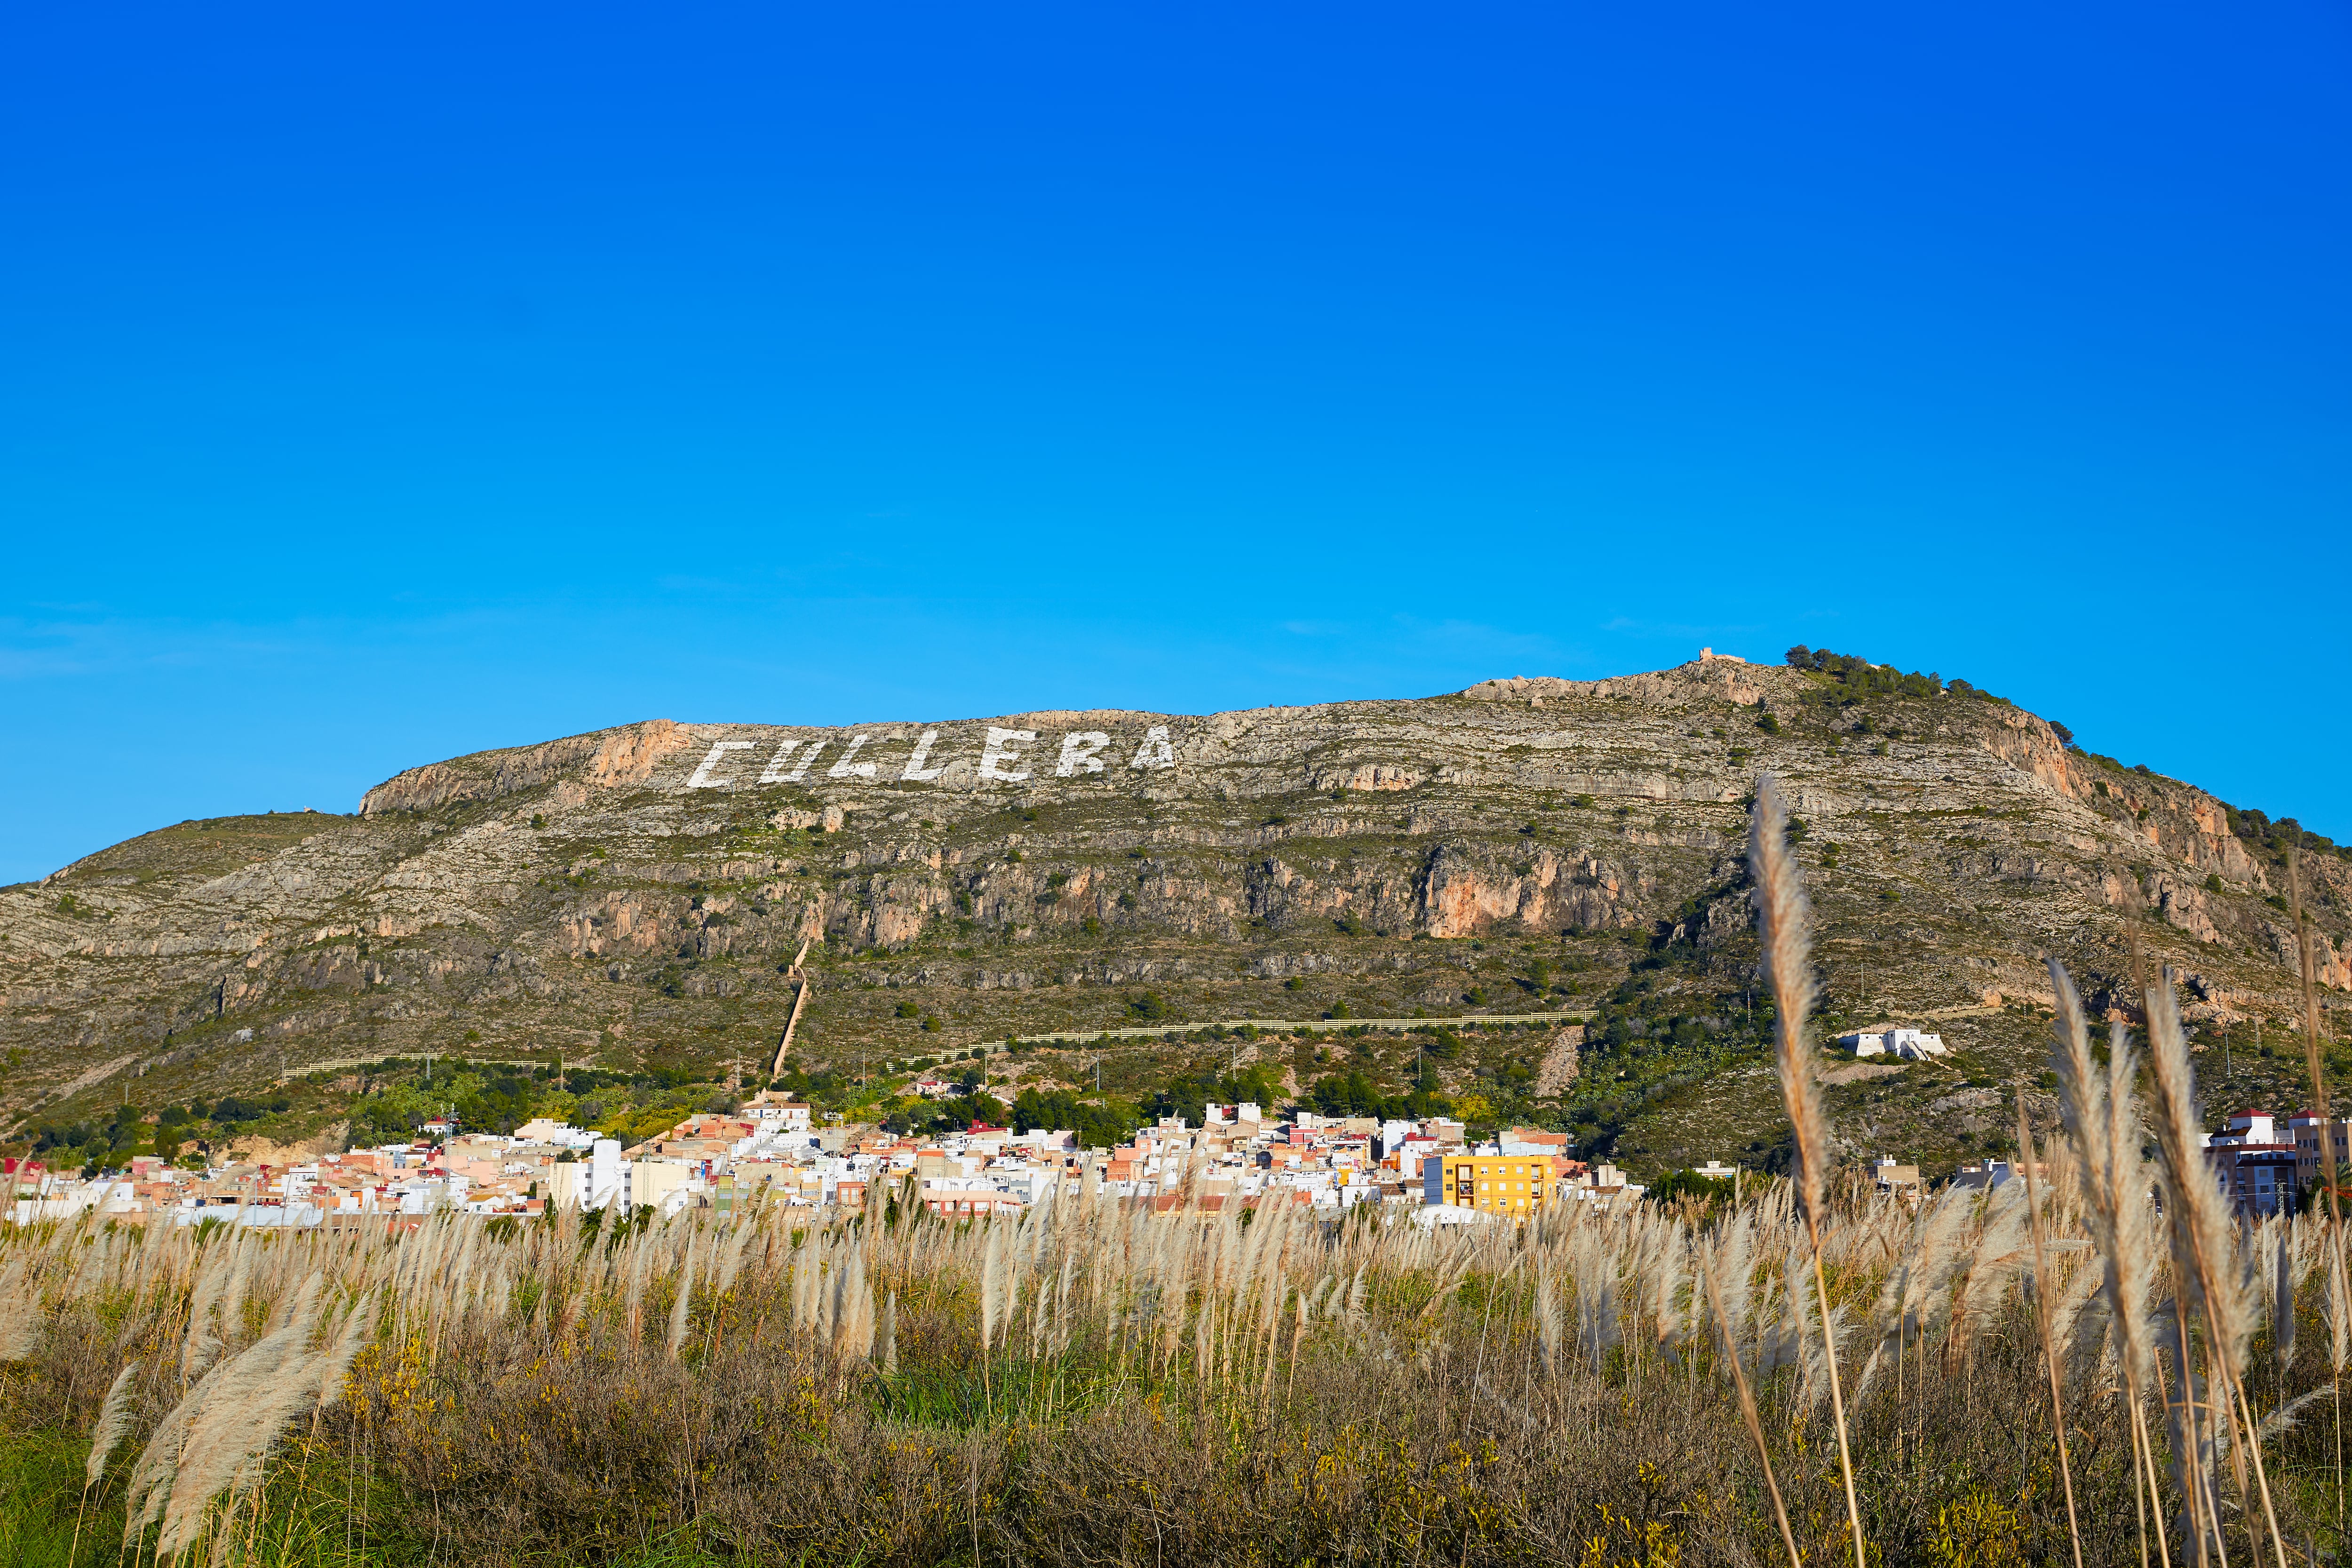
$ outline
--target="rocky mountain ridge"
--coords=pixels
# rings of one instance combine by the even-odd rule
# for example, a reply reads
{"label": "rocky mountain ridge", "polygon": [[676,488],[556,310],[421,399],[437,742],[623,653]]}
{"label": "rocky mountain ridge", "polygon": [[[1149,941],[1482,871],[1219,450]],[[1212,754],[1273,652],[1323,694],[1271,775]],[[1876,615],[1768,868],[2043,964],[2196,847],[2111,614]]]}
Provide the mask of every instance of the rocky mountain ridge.
{"label": "rocky mountain ridge", "polygon": [[[1968,690],[1858,693],[1818,671],[1711,659],[1609,680],[1497,679],[1448,696],[1188,716],[1092,710],[831,728],[651,721],[415,767],[369,791],[353,816],[301,814],[185,823],[113,846],[0,900],[0,1128],[59,1101],[116,1094],[139,1075],[214,1091],[315,1066],[436,1049],[645,1066],[764,1057],[782,1033],[795,984],[780,972],[807,942],[814,993],[793,1048],[812,1063],[956,1048],[1009,1035],[1133,1023],[1140,989],[1171,1018],[1454,1016],[1583,1005],[1642,952],[1677,954],[1679,984],[1735,996],[1751,979],[1753,947],[1740,864],[1745,801],[1759,771],[1780,778],[1802,823],[1829,1010],[1839,1018],[1989,1016],[2046,994],[2041,954],[2064,957],[2095,993],[2119,984],[2130,940],[2187,973],[2200,1021],[2288,1016],[2296,979],[2282,862],[2204,791],[2084,754],[2034,714]],[[2325,985],[2342,1001],[2352,864],[2311,854],[2302,863]],[[1530,984],[1530,965],[1590,974],[1591,984]]]}

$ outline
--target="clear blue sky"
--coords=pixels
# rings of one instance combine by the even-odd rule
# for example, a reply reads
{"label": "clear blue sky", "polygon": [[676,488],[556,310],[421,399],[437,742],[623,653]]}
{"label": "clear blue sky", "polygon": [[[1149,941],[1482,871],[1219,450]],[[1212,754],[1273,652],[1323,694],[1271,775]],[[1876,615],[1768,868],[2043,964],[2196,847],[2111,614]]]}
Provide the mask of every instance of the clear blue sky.
{"label": "clear blue sky", "polygon": [[2086,743],[2352,838],[2345,611],[2352,479],[2352,22],[2339,5],[284,5],[28,7],[0,54],[0,879],[32,878],[114,839],[183,817],[277,807],[351,810],[363,787],[411,763],[641,718],[821,722],[1097,705],[1181,710],[1444,691],[1494,674],[1603,674],[1803,642],[1969,679],[2070,723]]}

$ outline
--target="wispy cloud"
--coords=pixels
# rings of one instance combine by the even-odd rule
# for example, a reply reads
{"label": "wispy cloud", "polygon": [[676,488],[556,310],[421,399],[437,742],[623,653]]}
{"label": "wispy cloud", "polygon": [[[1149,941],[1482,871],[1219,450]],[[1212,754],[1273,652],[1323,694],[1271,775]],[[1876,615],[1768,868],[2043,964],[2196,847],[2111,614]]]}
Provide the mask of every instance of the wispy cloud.
{"label": "wispy cloud", "polygon": [[1762,629],[1760,623],[1689,623],[1654,620],[1620,616],[1604,622],[1601,629],[1618,636],[1652,640],[1727,637],[1759,635]]}

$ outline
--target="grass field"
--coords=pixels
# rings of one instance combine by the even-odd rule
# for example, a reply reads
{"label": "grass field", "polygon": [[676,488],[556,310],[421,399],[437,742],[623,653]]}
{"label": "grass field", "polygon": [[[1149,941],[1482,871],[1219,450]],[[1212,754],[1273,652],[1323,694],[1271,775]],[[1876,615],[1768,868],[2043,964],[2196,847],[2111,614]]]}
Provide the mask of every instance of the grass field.
{"label": "grass field", "polygon": [[[14,1231],[0,1247],[10,1310],[0,1561],[17,1563],[476,1564],[722,1563],[1765,1563],[1786,1559],[1760,1458],[1769,1453],[1804,1562],[1851,1557],[1819,1321],[1808,1308],[1805,1235],[1781,1187],[1733,1209],[1562,1214],[1529,1228],[1329,1225],[1287,1212],[1160,1216],[1068,1201],[1020,1223],[954,1226],[910,1207],[821,1229],[787,1212],[598,1227],[572,1214],[519,1227],[446,1219],[401,1237],[53,1228]],[[1876,1561],[1955,1564],[2070,1560],[2067,1520],[2034,1318],[2021,1308],[2021,1186],[1942,1195],[1922,1215],[1856,1189],[1837,1199],[1822,1246],[1866,1541]],[[2085,1562],[2127,1563],[2140,1555],[2128,1409],[2071,1205],[2050,1205],[2067,1433]],[[2317,1223],[2252,1234],[2247,1251],[2291,1306],[2262,1315],[2246,1383],[2265,1412],[2333,1385],[2326,1325],[2307,1287]],[[2266,1447],[2284,1536],[2330,1551],[2339,1516],[2331,1405],[2323,1398]],[[2232,1552],[2249,1549],[2229,1457],[2215,1465]],[[1742,1422],[1732,1356],[1759,1393],[1761,1450]],[[84,1486],[93,1429],[114,1435],[95,1484]]]}

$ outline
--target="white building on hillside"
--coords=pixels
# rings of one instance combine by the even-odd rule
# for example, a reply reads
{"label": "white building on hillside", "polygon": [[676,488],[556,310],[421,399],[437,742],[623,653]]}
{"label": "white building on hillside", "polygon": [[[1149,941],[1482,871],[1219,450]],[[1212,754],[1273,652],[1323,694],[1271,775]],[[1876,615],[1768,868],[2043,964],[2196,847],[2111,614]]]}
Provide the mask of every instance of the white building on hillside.
{"label": "white building on hillside", "polygon": [[1891,1027],[1885,1030],[1851,1033],[1839,1037],[1839,1045],[1851,1047],[1857,1058],[1890,1054],[1907,1059],[1923,1059],[1948,1054],[1948,1048],[1939,1035],[1906,1027]]}

